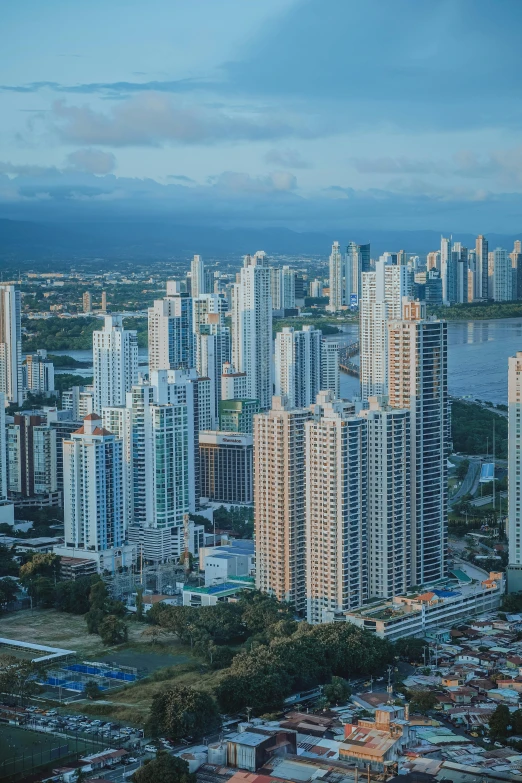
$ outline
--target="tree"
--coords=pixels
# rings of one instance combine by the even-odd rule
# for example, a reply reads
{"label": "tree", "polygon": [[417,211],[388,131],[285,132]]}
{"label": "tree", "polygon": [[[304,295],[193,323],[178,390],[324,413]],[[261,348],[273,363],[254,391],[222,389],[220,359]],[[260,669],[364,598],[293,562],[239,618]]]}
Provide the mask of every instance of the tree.
{"label": "tree", "polygon": [[329,684],[324,687],[324,697],[330,704],[334,704],[336,705],[343,704],[347,701],[351,694],[351,689],[348,682],[343,678],[334,676]]}
{"label": "tree", "polygon": [[56,580],[59,571],[60,557],[52,553],[37,553],[32,555],[31,559],[20,567],[20,578],[23,584],[28,584],[37,577],[45,577]]}
{"label": "tree", "polygon": [[92,584],[89,595],[89,610],[85,616],[88,632],[91,634],[99,633],[102,624],[105,618],[110,615],[117,618],[121,618],[125,616],[126,609],[122,602],[112,600],[109,595],[106,584],[100,579]]}
{"label": "tree", "polygon": [[53,580],[49,577],[39,576],[32,581],[28,591],[36,600],[37,605],[46,608],[53,606],[55,601],[55,585]]}
{"label": "tree", "polygon": [[518,709],[510,714],[510,720],[512,733],[515,735],[519,735],[522,734],[522,709]]}
{"label": "tree", "polygon": [[156,644],[157,642],[165,632],[161,627],[154,625],[148,627],[142,631],[141,636],[148,638],[152,641],[152,644]]}
{"label": "tree", "polygon": [[196,775],[189,772],[189,767],[187,762],[180,758],[172,755],[164,750],[159,750],[154,759],[147,760],[143,766],[136,770],[131,779],[135,783],[196,783]]}
{"label": "tree", "polygon": [[139,587],[137,591],[136,598],[136,617],[139,621],[143,620],[144,614],[143,588]]}
{"label": "tree", "polygon": [[215,700],[207,693],[200,691],[188,686],[175,686],[167,690],[159,692],[154,695],[147,724],[148,728],[153,735],[164,734],[176,742],[188,736],[198,739],[209,733],[214,732],[220,725],[221,719]]}
{"label": "tree", "polygon": [[127,625],[122,619],[114,615],[106,615],[99,625],[99,634],[104,644],[108,645],[121,644],[127,641],[128,635]]}
{"label": "tree", "polygon": [[506,739],[508,732],[508,728],[511,723],[511,718],[509,708],[505,705],[499,704],[489,718],[489,723],[490,735],[493,740]]}
{"label": "tree", "polygon": [[83,692],[86,697],[91,700],[95,700],[99,698],[103,694],[99,687],[97,683],[93,680],[89,680],[85,684]]}
{"label": "tree", "polygon": [[19,702],[23,705],[28,697],[37,693],[41,690],[36,680],[37,675],[42,675],[41,669],[36,667],[30,660],[21,660],[13,656],[7,655],[0,655],[0,693],[5,694],[15,702]]}
{"label": "tree", "polygon": [[395,644],[395,651],[398,656],[408,661],[418,662],[423,661],[424,652],[424,648],[427,642],[423,639],[411,637],[406,637],[398,640]]}
{"label": "tree", "polygon": [[86,614],[89,610],[90,606],[89,597],[91,586],[96,582],[101,581],[99,575],[95,574],[90,576],[81,577],[75,580],[61,581],[56,586],[54,598],[55,598],[55,607],[60,611],[77,614]]}
{"label": "tree", "polygon": [[0,580],[0,610],[5,609],[9,603],[16,601],[17,590],[17,586],[16,582],[12,579],[7,577]]}
{"label": "tree", "polygon": [[413,712],[424,714],[433,709],[438,702],[437,698],[433,691],[427,689],[417,688],[410,691],[411,696],[410,703],[410,707]]}
{"label": "tree", "polygon": [[15,559],[15,551],[14,546],[10,548],[0,544],[0,576],[18,576],[19,568],[17,561]]}
{"label": "tree", "polygon": [[280,602],[274,597],[256,590],[242,593],[239,602],[242,612],[242,618],[245,625],[251,633],[256,633],[265,632],[268,628],[281,620],[294,620],[294,613],[290,605]]}

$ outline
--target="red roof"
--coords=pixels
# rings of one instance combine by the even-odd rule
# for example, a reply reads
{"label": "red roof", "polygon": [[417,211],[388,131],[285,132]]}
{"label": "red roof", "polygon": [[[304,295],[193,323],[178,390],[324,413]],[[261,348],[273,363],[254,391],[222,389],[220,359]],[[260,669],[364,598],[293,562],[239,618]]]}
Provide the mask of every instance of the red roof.
{"label": "red roof", "polygon": [[101,420],[101,418],[98,414],[93,412],[89,414],[84,417],[84,421],[87,420],[87,421],[96,420]]}

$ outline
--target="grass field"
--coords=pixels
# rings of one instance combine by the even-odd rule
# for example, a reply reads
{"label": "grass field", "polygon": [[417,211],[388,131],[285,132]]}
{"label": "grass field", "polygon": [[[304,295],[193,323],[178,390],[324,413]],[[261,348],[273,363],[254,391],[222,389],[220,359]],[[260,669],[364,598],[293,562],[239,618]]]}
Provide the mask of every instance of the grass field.
{"label": "grass field", "polygon": [[195,685],[199,688],[213,690],[223,676],[221,672],[209,671],[192,654],[190,648],[180,644],[175,636],[165,636],[156,644],[142,635],[146,627],[143,623],[129,622],[129,642],[121,646],[105,647],[98,636],[87,634],[84,618],[51,610],[24,610],[1,618],[0,625],[0,635],[8,638],[70,649],[77,652],[79,660],[106,660],[147,671],[147,678],[105,694],[103,698],[94,702],[82,700],[69,704],[67,710],[109,717],[136,725],[142,724],[147,716],[152,699],[155,693],[174,684]]}
{"label": "grass field", "polygon": [[28,773],[32,767],[41,766],[69,757],[77,752],[92,752],[96,747],[90,742],[78,741],[45,733],[37,732],[14,726],[3,724],[0,729],[0,780],[10,780],[15,773],[19,773],[25,770]]}

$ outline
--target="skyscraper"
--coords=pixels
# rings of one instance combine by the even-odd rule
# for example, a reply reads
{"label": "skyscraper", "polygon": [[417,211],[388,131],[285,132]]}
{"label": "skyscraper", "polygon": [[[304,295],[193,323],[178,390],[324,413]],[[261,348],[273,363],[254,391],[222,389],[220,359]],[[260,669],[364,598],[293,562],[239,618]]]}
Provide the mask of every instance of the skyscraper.
{"label": "skyscraper", "polygon": [[205,285],[205,269],[203,260],[201,255],[194,255],[191,264],[191,294],[192,298],[198,297],[207,292]]}
{"label": "skyscraper", "polygon": [[373,396],[387,394],[387,375],[388,352],[387,323],[390,318],[401,318],[402,299],[409,294],[411,282],[411,273],[407,266],[388,264],[381,258],[376,263],[375,271],[362,273],[362,300],[360,306],[360,362],[361,396],[364,401]]}
{"label": "skyscraper", "polygon": [[367,425],[362,418],[351,415],[352,406],[332,399],[331,392],[318,395],[317,403],[312,408],[312,419],[305,424],[306,436],[305,454],[306,530],[306,613],[308,623],[331,622],[337,613],[360,606],[368,596],[367,505]]}
{"label": "skyscraper", "polygon": [[44,417],[30,413],[20,413],[14,415],[14,421],[7,426],[7,437],[9,476],[8,486],[10,495],[18,499],[40,495],[45,496],[49,505],[61,505],[61,498],[57,491],[57,432],[48,426]]}
{"label": "skyscraper", "polygon": [[522,244],[520,240],[516,240],[514,243],[514,248],[510,256],[513,272],[513,299],[519,300],[522,299]]}
{"label": "skyscraper", "polygon": [[[509,588],[510,592],[521,589],[522,571],[522,449],[522,351],[518,351],[516,355],[509,358],[508,363],[508,531],[509,553]],[[511,584],[512,574],[515,578],[516,586]]]}
{"label": "skyscraper", "polygon": [[369,593],[371,597],[390,598],[406,591],[411,585],[411,475],[410,448],[410,410],[390,409],[383,399],[371,397],[369,410],[362,410],[359,415],[366,420],[368,431],[368,518],[369,560],[368,565]]}
{"label": "skyscraper", "polygon": [[253,256],[246,256],[239,277],[240,282],[233,286],[232,333],[234,366],[240,371],[246,372],[247,380],[248,398],[259,400],[261,409],[269,409],[272,395],[272,311],[270,270],[264,253],[259,251]]}
{"label": "skyscraper", "polygon": [[456,273],[454,261],[452,253],[452,237],[446,238],[441,236],[441,245],[440,256],[441,270],[442,288],[443,304],[447,305],[455,301]]}
{"label": "skyscraper", "polygon": [[231,342],[230,329],[212,320],[219,317],[215,315],[208,315],[207,319],[208,323],[201,324],[196,339],[196,368],[201,377],[208,377],[210,381],[212,428],[217,429],[219,425],[219,407],[221,400],[221,379],[223,366],[231,361]]}
{"label": "skyscraper", "polygon": [[282,311],[295,308],[295,284],[296,274],[288,265],[281,268],[277,267],[271,267],[271,286],[272,308],[275,311]]}
{"label": "skyscraper", "polygon": [[311,405],[319,391],[324,388],[321,384],[322,332],[312,326],[304,325],[301,331],[297,331],[292,327],[285,327],[276,335],[275,346],[275,390],[276,396],[285,398],[288,406],[292,408],[299,408]]}
{"label": "skyscraper", "polygon": [[44,394],[48,392],[54,391],[54,365],[51,361],[47,359],[47,350],[41,349],[35,354],[26,356],[26,362],[22,367],[24,384],[24,388],[34,394]]}
{"label": "skyscraper", "polygon": [[512,261],[505,249],[498,247],[493,252],[493,297],[494,301],[511,301],[513,298],[513,270]]}
{"label": "skyscraper", "polygon": [[157,389],[145,382],[133,386],[127,397],[127,406],[130,410],[131,456],[131,513],[132,521],[128,539],[140,547],[146,560],[163,561],[180,556],[182,549],[182,532],[184,515],[189,512],[189,486],[193,480],[189,457],[189,427],[187,403],[176,403],[160,404],[156,403]]}
{"label": "skyscraper", "polygon": [[294,409],[284,403],[282,397],[273,397],[271,411],[254,417],[254,507],[256,554],[256,587],[275,596],[280,600],[293,602],[299,612],[305,611],[306,559],[305,520],[306,507],[305,496],[305,424],[311,415],[309,409]]}
{"label": "skyscraper", "polygon": [[452,285],[453,289],[450,293],[450,303],[466,303],[468,300],[468,252],[467,248],[462,246],[462,243],[458,242],[453,244],[452,251],[452,262],[453,266],[452,275]]}
{"label": "skyscraper", "polygon": [[344,263],[340,247],[339,242],[335,241],[332,246],[331,253],[329,259],[329,301],[328,310],[332,312],[337,312],[341,311],[344,305]]}
{"label": "skyscraper", "polygon": [[4,393],[6,405],[11,404],[21,405],[23,401],[23,389],[21,343],[21,305],[20,292],[11,285],[0,285],[0,393]]}
{"label": "skyscraper", "polygon": [[138,381],[138,347],[136,331],[123,329],[122,320],[120,316],[106,316],[103,330],[93,332],[94,397],[94,410],[100,414],[104,406],[124,405],[127,391]]}
{"label": "skyscraper", "polygon": [[195,347],[192,298],[185,293],[180,292],[174,281],[168,281],[167,286],[167,297],[160,300],[155,300],[153,307],[148,309],[149,370],[191,368],[195,366]]}
{"label": "skyscraper", "polygon": [[344,301],[347,306],[358,305],[361,295],[362,273],[371,271],[370,254],[370,244],[360,245],[354,242],[349,242],[347,246],[345,260],[345,273],[344,271],[345,282]]}
{"label": "skyscraper", "polygon": [[483,235],[479,235],[476,240],[475,252],[476,254],[475,299],[479,299],[488,300],[488,241]]}
{"label": "skyscraper", "polygon": [[444,577],[446,568],[447,526],[447,464],[449,428],[447,378],[447,322],[425,317],[425,303],[408,301],[404,303],[402,319],[389,321],[389,370],[388,393],[390,407],[410,411],[411,421],[411,447],[410,452],[412,484],[411,496],[412,518],[412,582],[418,585]]}
{"label": "skyscraper", "polygon": [[103,428],[100,417],[93,413],[86,417],[81,428],[73,433],[70,439],[64,441],[64,510],[65,546],[59,550],[59,554],[66,554],[67,550],[84,551],[86,556],[97,560],[104,569],[114,570],[119,565],[131,565],[124,560],[126,554],[123,509],[122,464],[122,442],[114,435]]}
{"label": "skyscraper", "polygon": [[224,363],[221,379],[221,400],[246,399],[248,391],[247,384],[247,375],[243,372],[237,372],[231,363]]}
{"label": "skyscraper", "polygon": [[0,523],[14,524],[14,505],[7,500],[8,489],[7,478],[7,448],[6,437],[5,404],[4,393],[0,391]]}

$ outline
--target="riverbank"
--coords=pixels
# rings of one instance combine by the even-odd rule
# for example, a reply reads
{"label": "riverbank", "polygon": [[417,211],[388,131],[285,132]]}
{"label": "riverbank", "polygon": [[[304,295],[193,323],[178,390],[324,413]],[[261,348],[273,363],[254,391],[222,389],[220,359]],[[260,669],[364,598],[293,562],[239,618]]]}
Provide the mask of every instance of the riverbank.
{"label": "riverbank", "polygon": [[498,302],[457,304],[449,306],[428,306],[428,313],[442,319],[449,321],[496,320],[498,319],[522,317],[522,301],[514,302]]}

